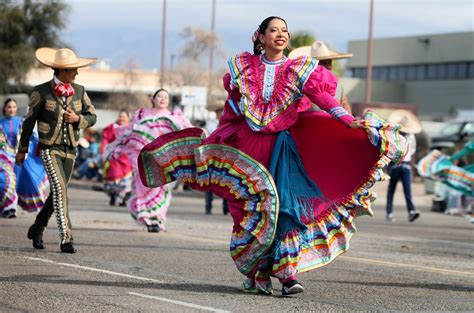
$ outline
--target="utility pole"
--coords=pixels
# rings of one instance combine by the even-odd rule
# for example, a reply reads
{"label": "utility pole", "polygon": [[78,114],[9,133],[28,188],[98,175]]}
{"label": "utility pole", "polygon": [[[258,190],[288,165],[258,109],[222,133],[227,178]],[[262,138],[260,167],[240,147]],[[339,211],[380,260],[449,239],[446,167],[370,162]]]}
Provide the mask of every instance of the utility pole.
{"label": "utility pole", "polygon": [[212,92],[212,79],[213,63],[214,47],[215,41],[214,43],[215,31],[215,18],[216,0],[212,0],[211,27],[211,33],[213,40],[212,44],[210,48],[209,59],[209,71],[208,92],[208,99],[213,99],[211,98]]}
{"label": "utility pole", "polygon": [[370,0],[369,26],[368,42],[367,47],[367,72],[365,94],[365,103],[367,104],[371,102],[372,86],[372,44],[373,22],[373,18],[374,0]]}
{"label": "utility pole", "polygon": [[160,78],[160,84],[161,88],[164,88],[165,72],[165,63],[166,33],[166,8],[167,0],[163,0],[163,4],[162,23],[162,32],[161,53],[161,62],[160,67],[161,71]]}

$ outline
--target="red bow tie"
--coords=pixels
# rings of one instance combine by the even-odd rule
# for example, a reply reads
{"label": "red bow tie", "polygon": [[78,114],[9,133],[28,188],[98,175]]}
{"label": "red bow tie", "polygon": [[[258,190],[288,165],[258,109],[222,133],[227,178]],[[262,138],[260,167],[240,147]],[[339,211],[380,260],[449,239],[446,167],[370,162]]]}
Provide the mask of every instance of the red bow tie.
{"label": "red bow tie", "polygon": [[54,88],[55,94],[58,96],[64,97],[68,97],[74,95],[74,91],[73,87],[69,84],[59,83],[61,84],[57,84]]}

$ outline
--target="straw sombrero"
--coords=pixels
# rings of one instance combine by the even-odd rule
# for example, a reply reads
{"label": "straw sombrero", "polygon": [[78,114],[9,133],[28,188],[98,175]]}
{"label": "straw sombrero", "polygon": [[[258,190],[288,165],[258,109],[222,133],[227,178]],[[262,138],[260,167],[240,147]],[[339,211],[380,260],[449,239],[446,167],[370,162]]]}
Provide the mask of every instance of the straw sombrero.
{"label": "straw sombrero", "polygon": [[394,125],[398,124],[401,125],[401,131],[405,133],[414,134],[420,133],[422,130],[421,124],[415,114],[410,111],[401,109],[393,110],[388,117],[388,123]]}
{"label": "straw sombrero", "polygon": [[70,49],[66,48],[58,49],[44,47],[36,50],[35,56],[40,63],[44,65],[52,68],[59,69],[78,68],[87,66],[92,64],[96,62],[98,58],[85,58],[77,57],[75,53]]}
{"label": "straw sombrero", "polygon": [[351,58],[354,54],[342,53],[338,52],[334,50],[328,48],[324,42],[320,41],[316,41],[310,46],[304,46],[297,48],[293,49],[289,54],[289,58],[294,59],[300,56],[309,56],[318,60],[325,60],[336,59]]}

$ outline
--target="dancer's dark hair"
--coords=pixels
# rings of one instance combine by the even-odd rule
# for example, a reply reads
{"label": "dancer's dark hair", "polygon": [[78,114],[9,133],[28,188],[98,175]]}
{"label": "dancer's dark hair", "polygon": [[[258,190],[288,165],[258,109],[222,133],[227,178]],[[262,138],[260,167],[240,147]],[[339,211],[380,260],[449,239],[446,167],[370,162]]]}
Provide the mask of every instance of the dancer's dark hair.
{"label": "dancer's dark hair", "polygon": [[263,48],[263,43],[261,43],[258,37],[258,34],[260,34],[264,35],[266,30],[267,29],[270,22],[274,19],[278,19],[284,22],[286,26],[288,26],[287,25],[286,21],[282,18],[277,16],[272,16],[268,17],[262,21],[258,28],[258,33],[256,32],[254,38],[255,36],[253,51],[255,55],[258,55],[262,53],[264,49]]}
{"label": "dancer's dark hair", "polygon": [[10,102],[15,102],[13,103],[17,104],[16,100],[13,98],[7,98],[4,102],[2,109],[3,115],[5,116],[6,105]]}

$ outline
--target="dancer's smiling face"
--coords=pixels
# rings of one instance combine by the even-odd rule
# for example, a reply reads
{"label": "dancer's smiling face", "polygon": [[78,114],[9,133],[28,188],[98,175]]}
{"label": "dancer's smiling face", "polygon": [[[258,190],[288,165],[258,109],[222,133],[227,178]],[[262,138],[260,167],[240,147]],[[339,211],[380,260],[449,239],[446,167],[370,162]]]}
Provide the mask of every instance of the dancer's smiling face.
{"label": "dancer's smiling face", "polygon": [[10,101],[5,104],[3,112],[6,117],[11,117],[16,115],[17,113],[17,106],[16,102],[12,100],[13,101]]}
{"label": "dancer's smiling face", "polygon": [[264,34],[259,34],[259,38],[260,42],[264,45],[266,51],[273,51],[277,52],[286,49],[289,43],[289,34],[288,29],[286,23],[282,20],[277,18],[273,18],[269,23],[265,30]]}
{"label": "dancer's smiling face", "polygon": [[169,103],[169,95],[166,91],[162,90],[163,91],[158,92],[152,100],[153,108],[160,109],[165,109],[168,107]]}

